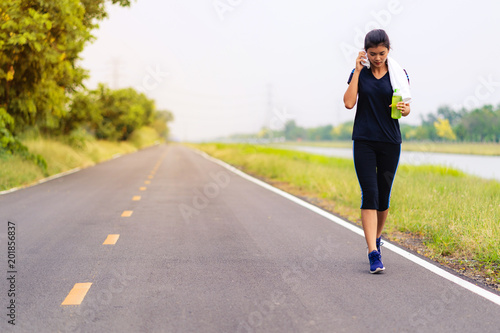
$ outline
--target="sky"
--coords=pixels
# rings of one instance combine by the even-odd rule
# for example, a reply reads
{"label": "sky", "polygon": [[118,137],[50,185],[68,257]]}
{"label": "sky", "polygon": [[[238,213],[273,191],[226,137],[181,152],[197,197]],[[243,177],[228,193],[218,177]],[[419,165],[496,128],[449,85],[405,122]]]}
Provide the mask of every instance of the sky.
{"label": "sky", "polygon": [[280,130],[288,119],[303,127],[335,125],[354,119],[355,109],[347,110],[342,103],[348,77],[355,64],[357,53],[362,50],[365,33],[375,28],[385,29],[391,40],[390,54],[409,74],[412,92],[411,115],[399,121],[417,126],[428,113],[435,113],[440,106],[447,105],[455,109],[480,107],[485,104],[499,105],[500,101],[500,1],[496,0],[353,0],[349,1],[323,0],[300,1],[272,0],[134,0],[130,8],[108,5],[109,16],[94,33],[95,39],[81,54],[80,66],[89,70],[90,78],[84,83],[92,90],[101,82],[115,89],[133,87],[155,100],[157,109],[171,111],[175,119],[170,125],[173,140],[192,141],[208,140],[237,133],[256,133],[263,127]]}

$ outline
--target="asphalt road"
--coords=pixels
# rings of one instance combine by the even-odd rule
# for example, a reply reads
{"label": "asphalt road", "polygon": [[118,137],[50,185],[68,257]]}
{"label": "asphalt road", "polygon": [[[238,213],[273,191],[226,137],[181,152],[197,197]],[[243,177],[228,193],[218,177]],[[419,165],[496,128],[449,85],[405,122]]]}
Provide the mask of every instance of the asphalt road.
{"label": "asphalt road", "polygon": [[[161,145],[118,158],[42,184],[0,196],[0,266],[6,277],[0,282],[0,332],[365,332],[374,331],[397,332],[498,332],[500,325],[500,306],[437,275],[387,249],[382,249],[386,273],[369,275],[365,243],[362,237],[303,207],[236,175],[185,147]],[[91,286],[77,305],[61,305],[77,282]],[[13,269],[8,267],[7,239],[14,233],[15,239],[15,262]],[[15,326],[9,324],[10,303],[14,299]],[[102,244],[110,234],[120,236],[114,245]],[[8,229],[9,220],[16,229]],[[8,296],[13,287],[16,296]]]}

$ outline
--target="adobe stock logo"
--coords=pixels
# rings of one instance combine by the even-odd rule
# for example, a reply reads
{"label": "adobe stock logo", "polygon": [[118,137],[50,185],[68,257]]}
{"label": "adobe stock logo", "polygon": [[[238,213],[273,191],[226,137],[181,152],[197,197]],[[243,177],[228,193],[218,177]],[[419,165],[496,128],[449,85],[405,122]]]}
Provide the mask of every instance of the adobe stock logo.
{"label": "adobe stock logo", "polygon": [[223,171],[218,172],[209,174],[212,181],[204,185],[202,189],[195,189],[194,194],[192,198],[192,205],[190,205],[183,203],[178,206],[180,212],[182,216],[185,221],[189,221],[193,216],[200,214],[201,210],[205,209],[209,204],[211,200],[215,198],[220,194],[222,189],[226,188],[230,182],[230,177],[228,173]]}
{"label": "adobe stock logo", "polygon": [[277,130],[275,131],[282,129],[288,120],[294,119],[294,115],[290,113],[288,113],[286,107],[283,107],[281,110],[275,107],[273,107],[272,114],[273,112],[273,116],[270,120],[270,129],[273,130]]}
{"label": "adobe stock logo", "polygon": [[481,107],[480,106],[485,103],[483,102],[493,95],[500,86],[500,81],[494,81],[493,75],[489,74],[487,78],[480,76],[478,78],[479,83],[476,87],[473,94],[468,96],[463,100],[461,104],[457,104],[453,106],[453,109],[458,110],[465,108],[470,110]]}
{"label": "adobe stock logo", "polygon": [[224,21],[226,13],[234,11],[234,9],[238,7],[244,1],[240,0],[216,0],[212,2],[214,9],[219,17],[220,21]]}
{"label": "adobe stock logo", "polygon": [[355,27],[355,35],[353,43],[342,42],[340,45],[341,50],[344,55],[346,60],[350,62],[354,60],[358,55],[358,54],[364,47],[364,36],[370,31],[374,29],[379,29],[387,27],[391,23],[393,15],[399,15],[404,9],[399,0],[390,0],[387,4],[387,9],[382,9],[378,11],[371,11],[370,14],[374,19],[367,22],[364,27],[364,32],[360,27]]}
{"label": "adobe stock logo", "polygon": [[157,64],[155,68],[153,68],[150,66],[146,67],[147,74],[143,77],[141,84],[135,87],[136,90],[142,93],[145,93],[153,90],[159,87],[159,85],[165,81],[165,79],[169,77],[169,72],[163,71]]}

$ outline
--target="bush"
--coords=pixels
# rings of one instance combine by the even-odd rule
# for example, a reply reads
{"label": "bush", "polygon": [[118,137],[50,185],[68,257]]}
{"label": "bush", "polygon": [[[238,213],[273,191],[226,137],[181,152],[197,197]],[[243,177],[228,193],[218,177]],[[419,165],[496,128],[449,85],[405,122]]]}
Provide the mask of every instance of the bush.
{"label": "bush", "polygon": [[83,128],[78,128],[74,130],[72,130],[69,134],[69,135],[66,140],[71,147],[78,149],[84,149],[86,146],[87,142],[91,141],[95,141],[95,138]]}

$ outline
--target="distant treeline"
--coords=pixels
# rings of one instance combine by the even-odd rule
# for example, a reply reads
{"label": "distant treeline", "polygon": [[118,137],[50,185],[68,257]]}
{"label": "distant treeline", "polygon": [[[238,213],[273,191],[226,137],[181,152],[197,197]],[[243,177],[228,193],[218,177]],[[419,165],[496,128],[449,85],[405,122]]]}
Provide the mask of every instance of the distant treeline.
{"label": "distant treeline", "polygon": [[99,139],[103,139],[115,141],[120,140],[127,140],[133,131],[144,126],[150,126],[154,128],[162,138],[167,138],[168,133],[167,122],[173,120],[172,114],[168,111],[162,111],[156,110],[154,101],[148,98],[142,93],[138,92],[132,88],[113,90],[109,89],[106,85],[100,84],[96,90],[90,91],[86,90],[74,94],[69,107],[69,110],[61,120],[57,130],[52,130],[52,133],[67,135],[71,135],[74,131],[84,130]]}
{"label": "distant treeline", "polygon": [[[456,111],[447,106],[439,107],[436,114],[430,114],[425,117],[421,117],[421,125],[417,126],[405,124],[404,120],[400,122],[400,126],[403,139],[410,140],[452,141],[463,142],[500,142],[500,105],[495,108],[489,104],[480,108],[469,110],[464,109]],[[299,127],[294,120],[288,120],[281,130],[272,130],[264,126],[257,134],[238,134],[230,136],[230,140],[273,140],[280,139],[290,141],[295,141],[299,140],[312,141],[351,140],[353,122],[349,121],[336,126],[328,125],[311,128]]]}
{"label": "distant treeline", "polygon": [[30,154],[18,138],[28,130],[51,136],[68,136],[85,134],[108,140],[126,140],[134,130],[146,125],[154,127],[162,136],[167,134],[166,122],[173,118],[170,112],[156,110],[154,101],[133,89],[112,90],[103,85],[92,91],[87,91],[82,82],[89,76],[86,70],[78,66],[79,55],[87,43],[94,39],[91,33],[107,15],[105,10],[108,3],[130,6],[130,0],[76,0],[58,1],[36,0],[2,0],[0,7],[0,154],[13,153],[19,154],[43,164],[41,159]]}

